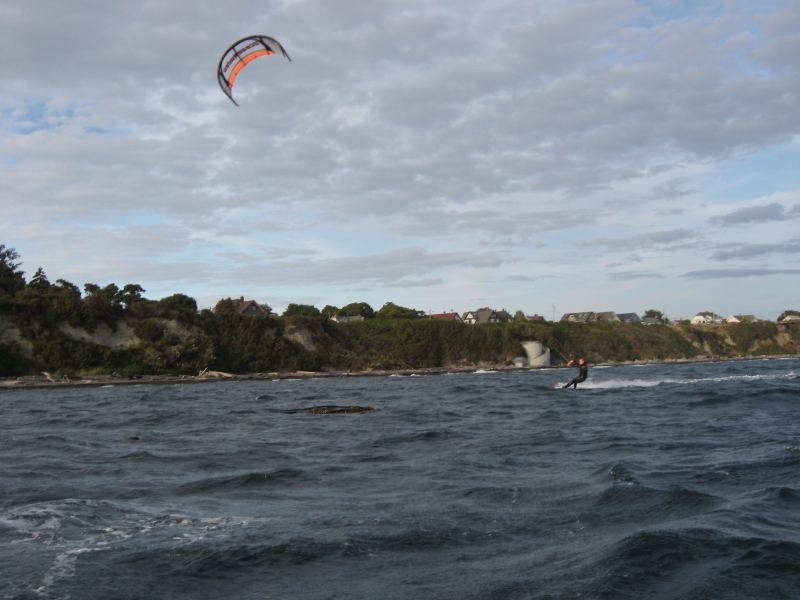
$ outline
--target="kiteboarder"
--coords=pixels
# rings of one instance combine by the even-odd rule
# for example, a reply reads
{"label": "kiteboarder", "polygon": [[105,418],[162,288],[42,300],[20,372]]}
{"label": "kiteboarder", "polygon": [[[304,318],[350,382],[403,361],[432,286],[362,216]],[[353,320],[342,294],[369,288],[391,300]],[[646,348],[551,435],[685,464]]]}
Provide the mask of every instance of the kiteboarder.
{"label": "kiteboarder", "polygon": [[[577,384],[585,381],[588,376],[588,365],[583,357],[579,357],[577,365],[579,369],[578,376],[574,378],[569,382],[563,386],[564,389],[568,388],[572,385],[577,390]],[[573,366],[575,363],[573,359],[570,359],[566,366]]]}

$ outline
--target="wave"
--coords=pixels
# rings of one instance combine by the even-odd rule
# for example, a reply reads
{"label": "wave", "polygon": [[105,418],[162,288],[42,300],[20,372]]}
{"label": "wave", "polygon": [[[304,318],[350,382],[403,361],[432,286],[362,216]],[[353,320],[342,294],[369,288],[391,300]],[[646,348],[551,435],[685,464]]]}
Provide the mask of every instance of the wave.
{"label": "wave", "polygon": [[524,504],[532,498],[536,497],[536,491],[529,487],[509,487],[487,486],[475,486],[463,491],[461,496],[490,505],[517,504]]}
{"label": "wave", "polygon": [[793,372],[773,375],[734,375],[714,377],[696,378],[628,379],[612,379],[606,380],[588,379],[579,386],[585,389],[612,389],[638,387],[643,388],[649,388],[664,385],[692,385],[712,383],[726,383],[768,381],[784,381],[797,379],[797,375]]}
{"label": "wave", "polygon": [[800,544],[767,539],[731,536],[714,529],[667,530],[641,531],[623,539],[603,558],[591,567],[590,572],[600,574],[582,585],[591,597],[628,599],[715,598],[795,598],[800,585],[800,571],[796,567],[800,558]]}
{"label": "wave", "polygon": [[464,435],[456,430],[452,429],[443,429],[439,430],[429,430],[412,432],[401,434],[383,436],[377,439],[366,442],[369,446],[375,447],[392,446],[400,444],[416,443],[421,442],[425,443],[434,442],[447,441],[464,437]]}
{"label": "wave", "polygon": [[305,479],[305,474],[303,470],[285,468],[269,472],[251,472],[228,476],[205,478],[180,485],[177,489],[177,493],[186,495],[222,491],[232,491],[266,487],[284,486]]}
{"label": "wave", "polygon": [[590,507],[580,513],[579,520],[584,525],[598,527],[632,523],[637,525],[669,522],[705,514],[722,501],[718,497],[682,487],[676,487],[664,490],[644,486],[626,479],[607,488],[592,499]]}

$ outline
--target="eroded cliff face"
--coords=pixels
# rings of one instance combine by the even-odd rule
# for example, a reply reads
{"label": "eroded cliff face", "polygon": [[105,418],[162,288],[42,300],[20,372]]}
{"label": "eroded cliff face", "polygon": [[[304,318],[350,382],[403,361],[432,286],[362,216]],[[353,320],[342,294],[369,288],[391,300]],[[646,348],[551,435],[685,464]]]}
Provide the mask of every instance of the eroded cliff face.
{"label": "eroded cliff face", "polygon": [[317,348],[312,332],[308,329],[289,326],[284,330],[284,337],[290,341],[298,344],[306,350],[310,352],[315,352]]}
{"label": "eroded cliff face", "polygon": [[716,356],[727,357],[770,355],[784,354],[789,355],[800,354],[800,325],[778,324],[767,322],[756,322],[744,324],[731,324],[715,326],[677,326],[672,328],[681,334],[695,349],[698,357]]}
{"label": "eroded cliff face", "polygon": [[538,340],[556,351],[556,357],[583,354],[592,362],[675,360],[716,357],[728,358],[767,355],[800,355],[800,326],[763,323],[701,327],[684,325],[648,327],[623,324],[506,324],[475,326],[426,320],[387,320],[339,325],[319,319],[284,319],[222,318],[206,314],[189,323],[157,317],[119,319],[114,325],[102,322],[90,328],[61,323],[41,327],[33,317],[0,315],[0,376],[47,371],[74,373],[116,372],[122,374],[197,374],[202,368],[236,373],[286,371],[358,371],[374,369],[415,369],[503,365],[523,352],[521,341]]}
{"label": "eroded cliff face", "polygon": [[122,320],[121,322],[117,323],[115,330],[104,323],[99,324],[92,332],[80,327],[74,327],[66,323],[60,324],[59,330],[72,340],[86,342],[114,349],[133,348],[141,346],[142,340],[136,335],[132,326]]}
{"label": "eroded cliff face", "polygon": [[22,331],[6,316],[0,314],[0,344],[13,345],[17,347],[29,358],[33,352],[33,343],[24,337]]}

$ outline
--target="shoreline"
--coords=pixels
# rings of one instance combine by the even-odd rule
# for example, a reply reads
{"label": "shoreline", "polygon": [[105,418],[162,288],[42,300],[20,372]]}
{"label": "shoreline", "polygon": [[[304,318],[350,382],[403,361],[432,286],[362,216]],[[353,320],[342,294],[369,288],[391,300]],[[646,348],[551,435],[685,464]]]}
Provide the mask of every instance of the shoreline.
{"label": "shoreline", "polygon": [[[361,371],[307,371],[228,374],[221,376],[181,375],[144,375],[136,377],[123,377],[111,375],[95,375],[72,379],[53,380],[43,374],[0,378],[0,390],[18,390],[116,386],[197,384],[242,381],[266,381],[296,379],[340,378],[355,377],[421,376],[498,371],[496,372],[520,372],[561,369],[573,369],[564,365],[554,365],[547,367],[539,367],[479,364],[466,366],[434,367],[411,369],[376,369]],[[657,364],[659,365],[716,362],[747,361],[778,359],[798,359],[800,355],[760,355],[756,356],[724,357],[703,357],[651,360],[615,361],[595,363],[590,367]]]}

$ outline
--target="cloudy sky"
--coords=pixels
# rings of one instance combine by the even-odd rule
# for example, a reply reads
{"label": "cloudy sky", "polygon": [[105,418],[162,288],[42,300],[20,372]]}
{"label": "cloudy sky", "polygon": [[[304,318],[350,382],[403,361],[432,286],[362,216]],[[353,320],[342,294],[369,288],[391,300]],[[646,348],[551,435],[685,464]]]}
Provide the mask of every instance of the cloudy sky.
{"label": "cloudy sky", "polygon": [[[222,297],[254,297],[281,312],[289,302],[323,305],[367,301],[376,309],[389,301],[427,311],[467,310],[485,306],[548,316],[581,310],[631,312],[659,308],[675,319],[706,310],[774,318],[786,308],[800,308],[800,0],[574,0],[363,0],[229,0],[221,4],[182,0],[0,0],[0,242],[19,251],[29,276],[41,265],[51,280],[142,285],[151,299],[182,291],[209,307]],[[280,39],[293,61],[271,57],[251,62],[235,83],[236,108],[216,85],[216,64],[229,43],[255,32]]]}

